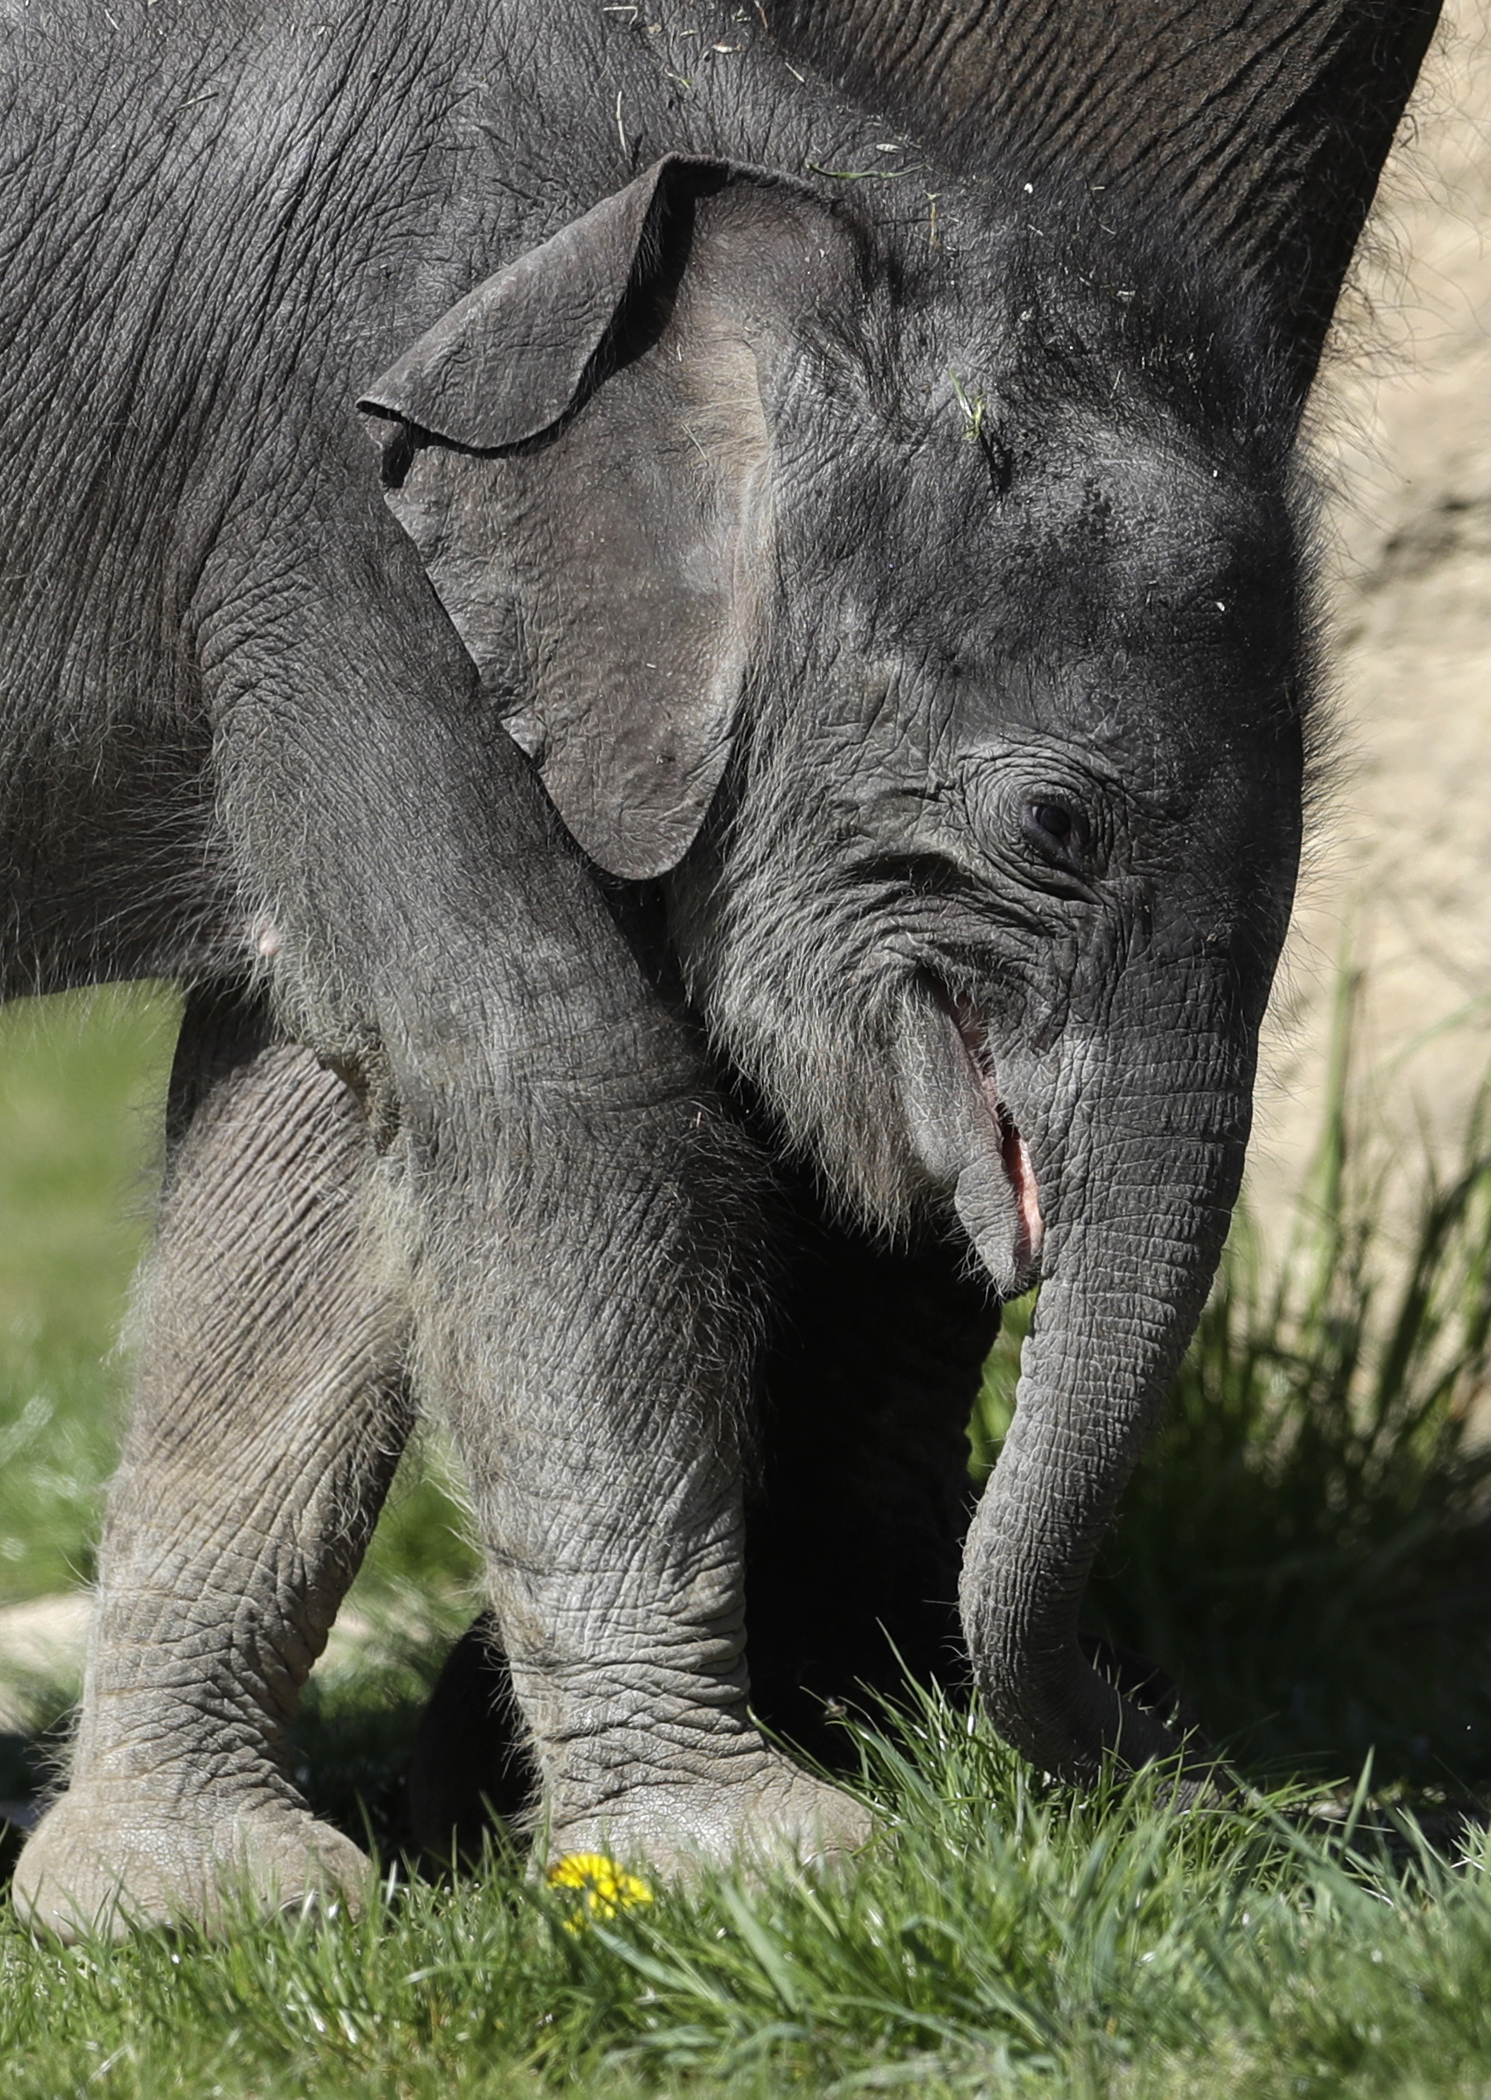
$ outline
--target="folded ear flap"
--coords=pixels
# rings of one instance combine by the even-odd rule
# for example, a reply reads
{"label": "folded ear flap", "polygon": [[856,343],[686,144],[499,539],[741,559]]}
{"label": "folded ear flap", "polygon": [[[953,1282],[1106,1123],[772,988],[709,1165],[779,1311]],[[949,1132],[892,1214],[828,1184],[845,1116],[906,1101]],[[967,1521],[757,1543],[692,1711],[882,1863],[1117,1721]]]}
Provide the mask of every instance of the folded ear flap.
{"label": "folded ear flap", "polygon": [[536,759],[548,791],[577,842],[608,871],[637,880],[667,871],[687,850],[723,773],[744,670],[767,511],[768,437],[759,376],[773,336],[770,310],[841,241],[829,212],[788,183],[720,164],[670,157],[462,299],[369,390],[360,407],[383,422],[386,500],[419,547],[433,584],[515,736]]}

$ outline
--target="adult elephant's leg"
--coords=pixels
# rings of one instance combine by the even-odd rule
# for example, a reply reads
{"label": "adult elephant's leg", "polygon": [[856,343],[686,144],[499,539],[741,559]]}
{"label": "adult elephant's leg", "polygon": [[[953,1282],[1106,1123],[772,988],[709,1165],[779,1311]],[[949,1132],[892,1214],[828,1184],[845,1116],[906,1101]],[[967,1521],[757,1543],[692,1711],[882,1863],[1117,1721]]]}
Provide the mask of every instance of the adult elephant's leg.
{"label": "adult elephant's leg", "polygon": [[365,1120],[347,1088],[306,1051],[270,1040],[265,1013],[230,993],[190,999],[171,1078],[169,1179],[142,1302],[138,1385],[121,1465],[110,1492],[81,1716],[68,1788],[24,1848],[15,1882],[22,1913],[64,1935],[113,1909],[115,1921],[215,1917],[222,1882],[244,1877],[265,1903],[295,1902],[316,1887],[355,1886],[367,1865],[357,1847],[310,1816],[286,1769],[286,1736],[298,1696],[357,1566],[409,1428],[402,1369],[406,1303],[378,1222]]}
{"label": "adult elephant's leg", "polygon": [[374,1128],[390,1135],[389,1183],[411,1255],[412,1363],[420,1396],[446,1413],[467,1464],[495,1610],[542,1784],[543,1815],[553,1851],[607,1849],[664,1866],[757,1844],[814,1852],[864,1835],[860,1809],[771,1750],[748,1717],[745,1661],[740,1440],[754,1338],[749,1283],[754,1152],[712,1097],[686,1040],[647,986],[522,756],[473,689],[475,676],[424,587],[400,599],[393,555],[376,596],[329,586],[267,653],[254,629],[220,641],[234,674],[220,747],[225,806],[244,883],[256,880],[280,938],[275,975],[295,1032],[362,1075]]}
{"label": "adult elephant's leg", "polygon": [[832,1717],[845,1709],[873,1711],[876,1692],[898,1696],[907,1679],[958,1686],[967,1677],[956,1604],[962,1544],[973,1502],[968,1472],[968,1428],[985,1361],[999,1327],[998,1309],[960,1249],[944,1241],[888,1248],[820,1217],[809,1192],[801,1192],[768,1366],[759,1476],[749,1515],[748,1598],[755,1703],[771,1725],[816,1757],[832,1762],[845,1747]]}

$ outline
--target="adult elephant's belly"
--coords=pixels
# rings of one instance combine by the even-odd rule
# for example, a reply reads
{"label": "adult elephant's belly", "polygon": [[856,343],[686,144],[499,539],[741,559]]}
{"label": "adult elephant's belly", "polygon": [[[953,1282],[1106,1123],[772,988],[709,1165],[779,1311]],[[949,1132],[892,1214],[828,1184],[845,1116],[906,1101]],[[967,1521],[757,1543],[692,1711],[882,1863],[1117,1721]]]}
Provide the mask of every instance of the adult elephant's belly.
{"label": "adult elephant's belly", "polygon": [[210,740],[206,725],[188,725],[173,708],[169,724],[150,708],[99,707],[82,720],[66,707],[0,702],[0,998],[145,976],[179,977],[201,974],[243,943],[235,937],[235,910],[213,815]]}

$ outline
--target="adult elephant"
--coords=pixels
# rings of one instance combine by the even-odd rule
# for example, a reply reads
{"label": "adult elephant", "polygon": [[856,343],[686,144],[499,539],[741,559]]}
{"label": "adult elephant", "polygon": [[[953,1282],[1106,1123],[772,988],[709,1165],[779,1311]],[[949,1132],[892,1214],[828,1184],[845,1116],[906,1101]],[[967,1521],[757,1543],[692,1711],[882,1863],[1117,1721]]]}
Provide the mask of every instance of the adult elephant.
{"label": "adult elephant", "polygon": [[[964,1617],[976,1673],[1001,1726],[1048,1768],[1084,1778],[1107,1747],[1138,1762],[1170,1738],[1090,1672],[1075,1643],[1084,1572],[1210,1282],[1242,1163],[1256,1035],[1294,881],[1307,676],[1291,466],[1298,368],[1261,311],[1160,198],[1115,227],[1075,149],[1037,185],[1024,166],[929,165],[723,10],[456,7],[429,36],[401,10],[285,5],[119,29],[38,7],[6,33],[9,422],[29,464],[5,510],[7,989],[152,971],[194,987],[173,1093],[174,1165],[143,1324],[141,1390],[109,1516],[73,1781],[23,1854],[16,1889],[31,1915],[65,1931],[123,1894],[136,1915],[210,1914],[221,1871],[242,1865],[272,1901],[357,1873],[356,1855],[307,1816],[284,1767],[284,1722],[352,1572],[407,1426],[409,1379],[450,1417],[469,1464],[496,1614],[557,1849],[602,1845],[666,1865],[751,1845],[830,1851],[863,1833],[859,1810],[768,1748],[745,1707],[742,1497],[755,1313],[778,1200],[806,1343],[777,1330],[779,1422],[879,1259],[886,1307],[959,1303],[934,1437],[917,1436],[915,1351],[890,1373],[870,1478],[893,1540],[909,1506],[937,1556],[957,1539],[956,1424],[990,1321],[939,1242],[972,1243],[996,1298],[1045,1279],[1015,1424],[968,1554]],[[822,1417],[794,1436],[822,1473],[832,1440]],[[930,1599],[919,1548],[901,1593]]]}
{"label": "adult elephant", "polygon": [[1440,0],[1164,0],[1160,4],[1038,6],[1027,0],[925,0],[906,8],[879,0],[760,0],[777,36],[855,94],[866,97],[956,156],[978,160],[992,141],[1015,146],[1033,172],[1080,163],[1121,213],[1159,197],[1225,259],[1237,287],[1270,314],[1301,403],[1312,380],[1341,286],[1393,137],[1440,13]]}

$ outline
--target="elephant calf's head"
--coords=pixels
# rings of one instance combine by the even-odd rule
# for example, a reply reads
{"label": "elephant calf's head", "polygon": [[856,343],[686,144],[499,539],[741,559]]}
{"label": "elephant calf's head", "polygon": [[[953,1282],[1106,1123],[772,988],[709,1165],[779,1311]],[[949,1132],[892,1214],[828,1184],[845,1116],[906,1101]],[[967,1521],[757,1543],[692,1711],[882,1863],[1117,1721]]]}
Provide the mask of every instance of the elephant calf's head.
{"label": "elephant calf's head", "polygon": [[1164,1739],[1091,1676],[1075,1647],[1076,1607],[1090,1560],[1213,1274],[1241,1168],[1259,1023],[1287,917],[1298,853],[1304,672],[1290,461],[1294,414],[1266,350],[1212,295],[1146,259],[1062,233],[1059,205],[1036,211],[1017,183],[944,191],[937,231],[893,196],[876,218],[764,173],[669,158],[471,294],[377,384],[365,404],[385,433],[387,492],[488,684],[578,842],[613,875],[668,878],[674,935],[691,989],[715,1036],[848,1205],[887,1230],[957,1217],[1003,1296],[1045,1277],[1011,1434],[970,1543],[964,1614],[983,1691],[1008,1733],[1049,1769],[1087,1775],[1105,1743],[1138,1758]]}

